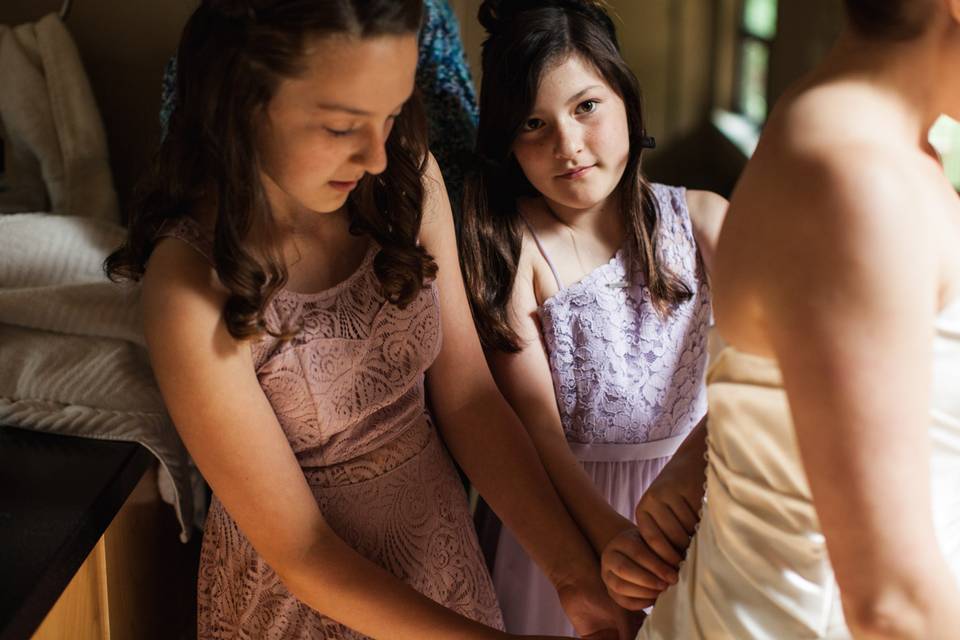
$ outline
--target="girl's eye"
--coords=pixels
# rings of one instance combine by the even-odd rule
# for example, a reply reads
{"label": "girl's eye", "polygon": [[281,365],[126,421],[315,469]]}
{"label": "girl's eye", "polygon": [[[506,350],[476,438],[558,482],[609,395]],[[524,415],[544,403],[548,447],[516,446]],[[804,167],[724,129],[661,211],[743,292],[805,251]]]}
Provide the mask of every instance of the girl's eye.
{"label": "girl's eye", "polygon": [[590,113],[596,110],[597,106],[597,102],[594,100],[586,100],[578,105],[577,110],[580,113]]}
{"label": "girl's eye", "polygon": [[524,122],[522,127],[524,131],[534,131],[542,127],[544,123],[542,120],[535,118],[530,118]]}
{"label": "girl's eye", "polygon": [[338,130],[326,127],[326,131],[334,137],[344,137],[350,135],[355,132],[355,129]]}

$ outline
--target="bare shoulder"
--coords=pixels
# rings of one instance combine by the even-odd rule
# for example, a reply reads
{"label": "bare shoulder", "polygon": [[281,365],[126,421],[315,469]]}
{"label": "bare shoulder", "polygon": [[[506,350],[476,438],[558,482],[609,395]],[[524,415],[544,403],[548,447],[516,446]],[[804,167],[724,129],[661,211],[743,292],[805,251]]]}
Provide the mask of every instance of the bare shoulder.
{"label": "bare shoulder", "polygon": [[729,202],[722,196],[713,192],[704,190],[686,190],[686,203],[693,223],[705,226],[719,226],[722,222]]}
{"label": "bare shoulder", "polygon": [[430,234],[435,226],[452,225],[452,212],[448,196],[440,167],[433,154],[428,152],[421,181],[423,186],[423,213],[421,234]]}
{"label": "bare shoulder", "polygon": [[521,248],[514,285],[514,292],[524,289],[536,300],[540,299],[538,283],[540,279],[538,274],[546,266],[542,256],[529,229],[523,228]]}
{"label": "bare shoulder", "polygon": [[543,302],[557,293],[559,289],[553,272],[538,244],[529,225],[536,228],[542,242],[545,242],[544,235],[552,232],[550,225],[556,221],[547,213],[543,204],[538,198],[518,200],[517,207],[527,222],[521,223],[522,234],[521,247],[516,278],[514,284],[514,291],[522,295],[531,311],[537,309]]}
{"label": "bare shoulder", "polygon": [[207,332],[222,320],[222,308],[228,297],[228,292],[219,281],[213,269],[199,253],[184,242],[169,238],[159,241],[149,260],[142,284],[142,301],[144,316],[144,326],[148,341],[152,338],[170,339],[186,338],[187,334]]}
{"label": "bare shoulder", "polygon": [[743,199],[736,195],[731,206],[731,220],[743,213],[758,230],[748,232],[742,224],[739,229],[753,238],[749,250],[756,253],[757,277],[781,303],[785,288],[800,287],[812,293],[821,288],[825,296],[845,288],[879,296],[885,287],[890,291],[935,284],[937,259],[931,250],[934,235],[931,215],[917,208],[917,191],[923,189],[925,169],[921,158],[907,158],[884,146],[849,141],[822,151],[786,153],[775,165],[781,175],[766,175],[768,184],[745,184]]}
{"label": "bare shoulder", "polygon": [[725,198],[713,192],[701,190],[686,190],[686,201],[696,242],[706,265],[708,273],[712,271],[713,258],[722,226],[724,221],[729,204]]}

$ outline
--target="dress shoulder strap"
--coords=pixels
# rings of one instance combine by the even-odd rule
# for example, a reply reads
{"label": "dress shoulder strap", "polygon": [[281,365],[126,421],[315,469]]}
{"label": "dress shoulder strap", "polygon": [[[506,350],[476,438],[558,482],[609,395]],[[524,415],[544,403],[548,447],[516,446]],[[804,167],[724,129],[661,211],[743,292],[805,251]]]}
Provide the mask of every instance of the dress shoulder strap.
{"label": "dress shoulder strap", "polygon": [[164,222],[156,236],[157,240],[168,237],[177,239],[187,244],[203,257],[209,264],[213,265],[213,242],[208,233],[194,220],[186,215]]}
{"label": "dress shoulder strap", "polygon": [[520,216],[530,233],[540,253],[547,263],[554,277],[559,290],[564,289],[564,286],[558,274],[558,272],[554,264],[547,253],[536,232],[533,227],[524,215],[520,213]]}

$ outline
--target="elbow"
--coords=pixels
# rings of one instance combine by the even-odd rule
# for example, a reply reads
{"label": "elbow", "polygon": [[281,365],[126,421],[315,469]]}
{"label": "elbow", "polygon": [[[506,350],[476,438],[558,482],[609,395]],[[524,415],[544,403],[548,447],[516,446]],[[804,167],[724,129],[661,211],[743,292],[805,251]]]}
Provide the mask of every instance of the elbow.
{"label": "elbow", "polygon": [[[326,588],[328,582],[333,580],[338,573],[331,558],[343,559],[343,555],[330,540],[333,532],[319,532],[310,539],[292,541],[288,544],[277,544],[275,540],[272,548],[264,549],[260,555],[288,590],[299,599],[320,611],[326,610],[328,605],[323,595],[331,593],[331,589]],[[319,570],[326,565],[327,571]]]}
{"label": "elbow", "polygon": [[857,597],[844,596],[843,600],[845,620],[852,635],[859,640],[898,640],[927,638],[930,625],[929,607],[925,607],[919,594],[900,589],[888,589]]}

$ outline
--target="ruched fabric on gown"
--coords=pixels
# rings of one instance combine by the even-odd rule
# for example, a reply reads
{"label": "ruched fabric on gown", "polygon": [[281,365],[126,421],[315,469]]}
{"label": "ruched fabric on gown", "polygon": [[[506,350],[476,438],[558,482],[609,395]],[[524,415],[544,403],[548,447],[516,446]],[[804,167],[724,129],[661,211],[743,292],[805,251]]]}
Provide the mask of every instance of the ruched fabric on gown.
{"label": "ruched fabric on gown", "polygon": [[[482,559],[463,487],[425,407],[424,373],[439,353],[441,341],[438,295],[434,285],[426,286],[414,301],[402,309],[385,301],[371,266],[379,247],[372,243],[358,270],[335,287],[312,295],[281,290],[267,307],[266,320],[271,327],[298,321],[303,329],[286,343],[268,335],[251,345],[258,380],[286,435],[327,523],[348,545],[431,599],[465,616],[500,629],[502,620],[489,574]],[[215,496],[205,525],[198,580],[198,639],[284,640],[355,639],[366,637],[311,609],[294,597],[252,546]],[[210,261],[211,243],[194,221],[184,218],[165,226],[159,235],[183,240]]]}
{"label": "ruched fabric on gown", "polygon": [[[708,375],[710,423],[709,427],[707,492],[700,527],[691,545],[678,582],[661,596],[637,637],[644,640],[706,639],[715,640],[846,639],[851,637],[844,621],[841,601],[799,453],[779,368],[776,361],[726,348]],[[943,553],[960,581],[960,301],[956,301],[938,315],[934,341],[930,419],[932,504],[937,537]]]}

